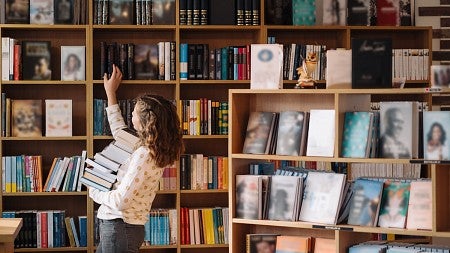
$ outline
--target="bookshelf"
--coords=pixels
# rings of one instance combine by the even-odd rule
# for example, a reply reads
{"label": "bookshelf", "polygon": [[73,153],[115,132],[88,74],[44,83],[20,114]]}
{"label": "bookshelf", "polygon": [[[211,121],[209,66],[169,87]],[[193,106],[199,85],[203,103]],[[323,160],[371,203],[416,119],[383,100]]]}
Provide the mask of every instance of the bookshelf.
{"label": "bookshelf", "polygon": [[[314,237],[335,238],[337,252],[347,252],[349,246],[362,242],[372,240],[371,234],[379,233],[429,237],[433,241],[443,241],[448,240],[450,225],[448,217],[449,197],[449,176],[448,165],[440,164],[429,164],[423,165],[424,177],[432,179],[433,213],[432,230],[415,230],[343,225],[345,224],[332,225],[316,224],[308,222],[297,222],[266,220],[253,220],[237,218],[235,212],[236,204],[235,175],[248,174],[248,166],[251,162],[273,160],[344,162],[350,164],[350,174],[352,163],[395,163],[406,164],[412,162],[408,159],[393,159],[371,158],[367,159],[345,158],[340,157],[340,147],[343,128],[344,113],[348,111],[366,111],[370,109],[370,102],[377,101],[403,101],[412,100],[432,103],[432,95],[423,88],[406,89],[354,90],[345,89],[313,90],[231,90],[229,94],[230,108],[230,129],[231,135],[229,136],[230,178],[229,204],[232,215],[231,228],[231,245],[230,252],[242,252],[246,244],[245,235],[251,233],[279,233],[283,235],[305,235]],[[242,152],[248,118],[252,111],[273,111],[277,112],[287,110],[309,111],[311,109],[332,109],[336,110],[335,125],[336,130],[334,154],[332,158],[297,156],[258,155],[244,154]],[[447,88],[443,93],[450,92]]]}
{"label": "bookshelf", "polygon": [[[431,27],[408,27],[280,26],[264,24],[264,11],[260,12],[261,25],[252,26],[220,25],[180,25],[178,14],[173,25],[97,25],[94,21],[94,0],[89,0],[86,7],[87,21],[85,25],[44,25],[22,24],[0,24],[1,37],[12,37],[19,40],[51,40],[52,81],[21,80],[17,81],[0,81],[1,92],[6,92],[8,97],[20,99],[57,99],[71,99],[73,103],[73,137],[0,137],[0,153],[4,156],[26,154],[40,154],[43,158],[43,181],[47,177],[54,157],[78,155],[86,149],[89,158],[101,150],[112,140],[110,136],[94,135],[93,98],[106,99],[100,74],[100,42],[109,42],[143,44],[155,44],[161,41],[174,41],[176,46],[176,79],[168,81],[158,80],[124,80],[118,91],[118,99],[130,99],[143,92],[156,93],[176,102],[183,100],[205,98],[228,102],[230,88],[236,90],[249,88],[250,80],[179,80],[179,44],[184,43],[206,43],[212,48],[260,43],[266,43],[268,36],[275,36],[277,43],[297,43],[322,44],[330,48],[350,48],[350,38],[355,37],[392,37],[394,48],[420,48],[431,49]],[[180,174],[178,170],[176,190],[158,192],[153,204],[153,208],[174,208],[178,210],[177,245],[157,246],[143,246],[141,252],[191,253],[196,252],[242,252],[239,238],[232,241],[239,242],[230,249],[227,244],[182,245],[180,241],[180,209],[184,207],[193,208],[233,206],[233,191],[223,190],[180,190]],[[35,193],[0,193],[0,210],[32,210],[65,209],[67,216],[88,216],[88,247],[80,248],[69,247],[50,249],[20,248],[15,252],[40,252],[47,251],[70,252],[94,252],[94,213],[97,207],[84,192]],[[239,111],[243,120],[230,123],[230,135],[184,135],[186,154],[200,153],[209,156],[227,156],[231,148],[232,170],[252,160],[278,159],[299,160],[293,157],[243,155],[238,152],[243,140],[233,134],[240,132],[246,119],[245,114],[253,109],[248,101],[239,101]],[[292,105],[298,105],[298,95],[305,101],[305,109],[315,104],[328,108],[335,108],[345,95],[354,98],[371,96],[367,92],[351,91],[338,95],[333,91],[321,91],[318,99],[316,91],[299,92],[294,90],[284,90],[282,94],[274,95],[269,91],[256,94],[244,93],[237,95],[257,103],[264,96],[277,110],[283,108],[292,99]],[[254,230],[265,231],[284,229],[294,232],[301,228],[301,233],[312,233],[331,238],[339,237],[342,245],[347,245],[359,237],[365,238],[365,233],[318,230],[306,224],[259,222],[232,219],[233,236]],[[86,81],[60,81],[60,46],[86,46]],[[444,166],[431,165],[433,171],[440,179],[434,183],[445,186],[449,178]],[[446,236],[449,219],[440,215],[435,222],[444,227],[432,233]],[[445,212],[449,204],[449,194],[440,196],[436,205],[437,210]],[[416,87],[428,86],[429,80],[407,81],[407,86]],[[364,161],[369,163],[387,162],[404,163],[408,161],[372,159]],[[284,83],[284,88],[292,88],[296,82],[291,80]],[[384,95],[381,91],[375,97],[393,95],[387,90]],[[339,158],[343,162],[351,162],[355,160]],[[179,9],[179,1],[176,1],[175,14]],[[300,157],[306,161],[316,159],[309,157]],[[261,0],[260,10],[264,10],[264,1]],[[415,97],[420,90],[411,90]],[[322,161],[335,161],[334,157]],[[325,85],[325,80],[320,80],[320,84]]]}

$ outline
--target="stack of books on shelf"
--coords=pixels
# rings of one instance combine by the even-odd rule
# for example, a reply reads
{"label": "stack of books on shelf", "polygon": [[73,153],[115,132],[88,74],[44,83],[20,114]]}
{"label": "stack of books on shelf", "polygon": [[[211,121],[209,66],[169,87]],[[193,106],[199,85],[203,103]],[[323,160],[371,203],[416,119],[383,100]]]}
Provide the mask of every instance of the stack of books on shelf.
{"label": "stack of books on shelf", "polygon": [[149,215],[149,220],[145,223],[144,227],[145,227],[144,245],[148,246],[155,245],[173,245],[177,244],[177,231],[178,227],[177,220],[177,209],[151,209]]}
{"label": "stack of books on shelf", "polygon": [[163,191],[176,190],[177,184],[176,185],[177,179],[177,169],[175,165],[174,165],[172,166],[171,166],[164,168],[163,174],[160,180],[158,190]]}
{"label": "stack of books on shelf", "polygon": [[140,44],[128,43],[106,42],[100,42],[100,74],[99,78],[103,79],[104,72],[110,76],[112,72],[112,65],[114,64],[119,67],[123,75],[123,80],[175,80],[176,67],[175,60],[176,49],[174,41],[163,41],[156,44]]}
{"label": "stack of books on shelf", "polygon": [[349,248],[349,253],[372,253],[370,252],[377,253],[382,252],[391,253],[395,253],[400,252],[404,253],[427,252],[450,252],[450,248],[449,246],[433,244],[420,244],[397,241],[368,241],[358,244],[354,245]]}
{"label": "stack of books on shelf", "polygon": [[86,158],[86,164],[87,166],[84,171],[83,175],[80,179],[81,182],[87,186],[95,188],[104,191],[109,191],[117,179],[117,172],[122,165],[126,163],[129,158],[136,147],[137,143],[139,142],[139,138],[133,132],[128,129],[120,129],[115,136],[115,140],[112,142],[101,151],[96,153],[93,158]]}
{"label": "stack of books on shelf", "polygon": [[224,207],[208,208],[192,208],[182,207],[180,212],[181,238],[180,237],[181,244],[228,244],[229,239],[228,238],[229,216],[228,208]]}
{"label": "stack of books on shelf", "polygon": [[[283,252],[315,252],[320,253],[331,252],[335,252],[335,239],[316,238],[304,236],[300,236],[273,234],[268,233],[266,234],[246,234],[246,248],[248,253],[257,253],[261,249],[265,249],[268,253]],[[321,251],[325,249],[334,249],[330,251]]]}
{"label": "stack of books on shelf", "polygon": [[68,217],[65,210],[44,210],[40,211],[34,210],[23,210],[19,211],[2,211],[2,218],[23,218],[23,225],[15,241],[15,248],[42,248],[73,247],[87,247],[87,216]]}
{"label": "stack of books on shelf", "polygon": [[228,102],[224,101],[223,102],[213,101],[206,98],[201,98],[197,100],[180,100],[180,106],[182,114],[181,119],[183,134],[188,135],[228,135]]}
{"label": "stack of books on shelf", "polygon": [[185,190],[195,190],[218,189],[228,189],[228,157],[216,156],[206,156],[202,154],[183,154],[180,158],[180,189]]}
{"label": "stack of books on shelf", "polygon": [[87,152],[83,150],[81,156],[64,157],[60,157],[54,158],[49,174],[43,188],[43,191],[51,192],[64,191],[68,192],[81,191],[81,184],[80,179],[84,172],[84,165],[86,158]]}

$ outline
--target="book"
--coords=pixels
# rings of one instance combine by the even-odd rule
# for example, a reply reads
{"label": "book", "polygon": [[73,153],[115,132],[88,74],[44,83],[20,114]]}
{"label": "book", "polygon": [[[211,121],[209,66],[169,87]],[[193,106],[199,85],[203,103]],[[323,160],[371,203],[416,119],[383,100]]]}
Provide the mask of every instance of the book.
{"label": "book", "polygon": [[331,239],[325,238],[315,237],[314,240],[314,253],[335,253],[337,252],[336,247],[336,241],[335,239]]}
{"label": "book", "polygon": [[152,3],[151,11],[152,25],[174,25],[175,23],[175,0],[153,0]]}
{"label": "book", "polygon": [[310,252],[311,246],[311,238],[309,237],[297,236],[290,236],[284,235],[282,236],[277,236],[276,249],[275,253],[306,253]]}
{"label": "book", "polygon": [[299,156],[301,141],[303,137],[302,135],[304,124],[305,119],[304,112],[294,111],[283,111],[279,113],[278,129],[276,145],[276,155],[286,155]]}
{"label": "book", "polygon": [[107,6],[109,6],[109,24],[122,25],[130,25],[134,24],[134,2],[129,0],[109,0]]}
{"label": "book", "polygon": [[246,219],[256,219],[261,218],[259,214],[262,208],[261,206],[262,202],[262,179],[260,176],[252,175],[236,175],[236,217]]}
{"label": "book", "polygon": [[281,89],[283,86],[283,45],[279,44],[251,44],[251,71],[250,89]]}
{"label": "book", "polygon": [[352,26],[352,25],[357,26],[366,26],[371,25],[371,17],[370,2],[373,1],[377,1],[375,0],[348,0],[347,5],[348,10],[347,19],[347,25]]}
{"label": "book", "polygon": [[50,41],[22,41],[22,75],[24,80],[51,80],[52,75],[51,64],[51,48]]}
{"label": "book", "polygon": [[392,88],[392,39],[366,39],[354,38],[351,40],[352,56],[352,88]]}
{"label": "book", "polygon": [[413,102],[403,101],[397,102],[393,101],[391,102],[380,102],[380,153],[380,157],[385,158],[402,158],[406,159],[417,158],[418,152],[418,139],[419,131],[418,133],[419,124],[418,119],[419,115],[418,110],[418,102]]}
{"label": "book", "polygon": [[293,10],[292,17],[293,19],[292,24],[295,25],[306,25],[310,26],[316,24],[316,1],[314,0],[292,0],[292,12]]}
{"label": "book", "polygon": [[326,224],[336,224],[339,212],[345,186],[346,176],[345,174],[332,173],[326,172],[309,172],[305,182],[305,186],[302,205],[299,217],[301,221],[314,222]]}
{"label": "book", "polygon": [[398,26],[400,25],[400,21],[399,0],[395,1],[383,0],[378,0],[376,1],[377,21],[377,25],[380,26]]}
{"label": "book", "polygon": [[431,87],[440,88],[450,87],[450,66],[448,65],[431,65],[430,69]]}
{"label": "book", "polygon": [[74,2],[77,2],[77,0],[54,0],[54,23],[57,24],[70,24],[74,23]]}
{"label": "book", "polygon": [[276,249],[276,245],[277,237],[280,234],[246,234],[246,253],[257,253],[261,252],[270,253],[275,253]]}
{"label": "book", "polygon": [[403,26],[414,26],[415,24],[414,19],[415,13],[415,1],[413,0],[399,0],[399,7],[400,25]]}
{"label": "book", "polygon": [[405,228],[406,222],[406,217],[408,209],[409,196],[410,190],[410,182],[406,181],[400,181],[388,180],[384,182],[382,198],[379,214],[378,221],[378,226],[388,228]]}
{"label": "book", "polygon": [[28,0],[8,0],[4,1],[5,5],[3,6],[2,4],[2,8],[4,8],[5,18],[5,23],[10,24],[29,24],[30,22],[30,1]]}
{"label": "book", "polygon": [[450,111],[423,111],[423,141],[424,159],[429,160],[450,160],[450,142],[447,138],[447,133],[450,133]]}
{"label": "book", "polygon": [[345,0],[324,0],[323,3],[323,12],[322,16],[323,18],[323,22],[322,20],[323,25],[346,25],[347,2],[346,0]]}
{"label": "book", "polygon": [[303,185],[303,178],[295,176],[289,176],[277,175],[271,177],[269,189],[270,189],[269,203],[268,210],[268,219],[271,220],[292,221],[296,221],[298,216],[296,208],[301,200]]}
{"label": "book", "polygon": [[46,128],[45,132],[45,136],[53,137],[58,136],[72,136],[72,100],[66,99],[45,99],[45,124]]}
{"label": "book", "polygon": [[309,123],[306,154],[308,156],[316,156],[333,157],[334,153],[335,127],[335,110],[320,110],[314,109],[310,110]]}
{"label": "book", "polygon": [[249,117],[243,149],[243,153],[250,154],[264,154],[269,140],[269,135],[275,115],[275,113],[269,112],[252,112]]}
{"label": "book", "polygon": [[348,224],[352,225],[371,226],[376,226],[381,200],[383,189],[383,182],[375,180],[365,179],[358,178],[355,182],[353,188],[353,195],[351,199],[350,206],[350,210],[348,220]]}
{"label": "book", "polygon": [[157,80],[158,78],[159,69],[158,46],[155,44],[136,44],[135,47],[134,63],[135,67],[135,74],[137,80]]}
{"label": "book", "polygon": [[334,49],[330,49],[326,51],[326,88],[351,88],[352,78],[352,50],[340,49],[332,50]]}
{"label": "book", "polygon": [[12,137],[38,137],[42,136],[42,100],[11,100],[11,119]]}
{"label": "book", "polygon": [[432,230],[432,212],[433,208],[432,199],[432,184],[431,180],[420,180],[418,181],[412,181],[410,184],[410,193],[408,205],[406,229],[417,229]]}
{"label": "book", "polygon": [[237,10],[236,1],[218,1],[210,0],[209,3],[209,24],[212,25],[236,25],[236,12]]}
{"label": "book", "polygon": [[265,24],[270,25],[292,25],[293,8],[292,4],[292,0],[265,0]]}
{"label": "book", "polygon": [[85,80],[86,59],[85,54],[85,46],[61,46],[61,80],[74,81]]}
{"label": "book", "polygon": [[373,121],[373,117],[374,117],[372,112],[345,112],[344,121],[344,126],[342,140],[342,157],[360,158],[364,158],[369,156],[371,138]]}
{"label": "book", "polygon": [[54,0],[30,0],[30,24],[54,24]]}

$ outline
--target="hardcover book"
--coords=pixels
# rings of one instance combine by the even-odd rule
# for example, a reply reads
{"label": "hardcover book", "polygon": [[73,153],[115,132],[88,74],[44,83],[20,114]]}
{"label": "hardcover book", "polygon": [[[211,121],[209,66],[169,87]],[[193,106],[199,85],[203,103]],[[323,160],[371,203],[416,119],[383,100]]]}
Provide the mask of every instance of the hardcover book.
{"label": "hardcover book", "polygon": [[30,20],[30,1],[28,0],[6,0],[4,1],[5,5],[3,6],[5,15],[5,23],[10,24],[28,24]]}
{"label": "hardcover book", "polygon": [[296,206],[298,206],[301,201],[301,194],[303,187],[303,180],[301,177],[276,175],[271,177],[270,188],[269,204],[268,211],[268,219],[271,220],[292,221],[296,221],[298,216]]}
{"label": "hardcover book", "polygon": [[157,80],[159,72],[159,54],[158,45],[154,44],[135,44],[135,53],[134,58],[135,70],[136,80]]}
{"label": "hardcover book", "polygon": [[[152,24],[155,25],[174,25],[175,23],[175,0],[153,0],[152,3],[151,14],[152,20]],[[207,0],[201,0],[204,2]]]}
{"label": "hardcover book", "polygon": [[[73,15],[74,13],[74,1],[79,1],[77,0],[54,0],[54,23],[57,24],[72,24],[74,19]],[[80,7],[78,6],[78,8],[82,8]]]}
{"label": "hardcover book", "polygon": [[333,50],[331,49],[326,51],[326,88],[351,88],[352,78],[352,50],[341,49]]}
{"label": "hardcover book", "polygon": [[86,67],[85,54],[85,46],[61,46],[61,80],[72,81],[85,80],[85,71]]}
{"label": "hardcover book", "polygon": [[51,80],[52,73],[51,68],[51,60],[50,41],[22,41],[22,74],[24,80]]}
{"label": "hardcover book", "polygon": [[392,39],[366,39],[354,38],[351,40],[352,54],[352,88],[366,88],[370,89],[375,88],[392,88]]}
{"label": "hardcover book", "polygon": [[30,24],[53,24],[54,22],[54,0],[30,0]]}
{"label": "hardcover book", "polygon": [[342,141],[342,157],[361,158],[368,157],[370,149],[370,145],[372,129],[373,117],[373,112],[345,112],[344,121],[344,127]]}
{"label": "hardcover book", "polygon": [[316,237],[315,239],[314,237],[314,253],[336,253],[336,241],[335,239],[331,239],[325,238]]}
{"label": "hardcover book", "polygon": [[72,136],[72,100],[62,99],[45,99],[45,111],[46,127],[45,136]]}
{"label": "hardcover book", "polygon": [[311,238],[309,237],[295,236],[290,236],[284,235],[286,236],[279,236],[277,237],[276,248],[276,253],[306,253],[310,252],[311,248]]}
{"label": "hardcover book", "polygon": [[376,6],[377,8],[377,25],[380,26],[396,26],[400,25],[399,0],[394,1],[386,0],[377,0]]}
{"label": "hardcover book", "polygon": [[246,136],[244,143],[243,149],[243,153],[248,154],[264,154],[269,140],[269,135],[275,115],[275,113],[269,112],[252,112],[249,118],[247,127]]}
{"label": "hardcover book", "polygon": [[439,88],[443,88],[450,87],[450,66],[448,65],[431,65],[430,71],[431,71],[430,75],[431,81],[431,86],[434,87]]}
{"label": "hardcover book", "polygon": [[292,3],[293,5],[293,0],[265,0],[265,21],[266,25],[292,25],[293,8]]}
{"label": "hardcover book", "polygon": [[364,179],[357,179],[354,184],[353,189],[353,196],[350,203],[350,209],[348,221],[348,224],[352,225],[371,226],[376,226],[383,188],[383,182],[374,180]]}
{"label": "hardcover book", "polygon": [[384,183],[384,186],[378,220],[378,226],[388,228],[405,228],[406,222],[406,218],[408,207],[409,198],[410,190],[410,182],[404,181],[405,182],[389,180]]}
{"label": "hardcover book", "polygon": [[347,25],[363,26],[367,26],[371,24],[371,10],[370,12],[371,1],[377,1],[375,0],[348,0],[347,5],[348,6]]}
{"label": "hardcover book", "polygon": [[42,100],[11,100],[11,105],[12,137],[38,137],[42,136]]}
{"label": "hardcover book", "polygon": [[314,156],[333,157],[334,153],[335,119],[335,110],[310,110],[309,126],[307,142],[306,156]]}
{"label": "hardcover book", "polygon": [[410,192],[407,217],[408,217],[406,227],[408,229],[417,229],[432,230],[432,208],[433,204],[432,191],[432,180],[424,180],[422,181],[412,181],[410,185]]}
{"label": "hardcover book", "polygon": [[283,85],[283,45],[279,44],[251,44],[251,74],[250,89],[281,89]]}
{"label": "hardcover book", "polygon": [[323,25],[346,25],[347,0],[324,0],[323,3]]}
{"label": "hardcover book", "polygon": [[236,1],[220,1],[210,0],[209,3],[209,24],[212,25],[236,25]]}
{"label": "hardcover book", "polygon": [[306,25],[310,26],[316,24],[316,1],[314,0],[292,0],[292,7],[293,15],[292,13],[293,22],[292,20],[293,25]]}
{"label": "hardcover book", "polygon": [[423,141],[424,159],[429,160],[450,160],[450,142],[447,137],[450,132],[450,111],[423,111]]}
{"label": "hardcover book", "polygon": [[300,147],[302,138],[303,138],[302,133],[305,119],[304,112],[292,111],[284,111],[279,113],[279,118],[278,129],[276,147],[276,155],[287,155],[298,156],[300,151]]}
{"label": "hardcover book", "polygon": [[246,246],[247,250],[246,253],[257,253],[261,252],[268,253],[275,253],[276,249],[276,243],[278,234],[247,234],[246,237]]}
{"label": "hardcover book", "polygon": [[134,2],[130,0],[110,0],[109,3],[109,24],[122,25],[130,25],[134,24]]}
{"label": "hardcover book", "polygon": [[251,175],[236,175],[236,214],[237,218],[250,219],[258,219],[259,214],[262,210],[261,206],[262,202],[262,180],[261,176]]}

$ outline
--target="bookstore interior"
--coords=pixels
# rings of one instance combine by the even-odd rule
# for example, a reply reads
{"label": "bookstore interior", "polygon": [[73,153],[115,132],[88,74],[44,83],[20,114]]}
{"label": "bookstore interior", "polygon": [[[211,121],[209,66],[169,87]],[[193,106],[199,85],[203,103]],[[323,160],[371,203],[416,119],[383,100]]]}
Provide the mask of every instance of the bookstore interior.
{"label": "bookstore interior", "polygon": [[[138,94],[149,93],[161,95],[173,103],[177,110],[185,149],[175,163],[164,168],[145,224],[145,233],[140,252],[197,253],[327,253],[336,252],[365,253],[450,252],[450,65],[436,64],[432,59],[432,26],[416,26],[417,6],[414,0],[6,0],[0,5],[1,61],[1,133],[0,140],[2,187],[0,202],[1,218],[22,218],[23,225],[14,242],[14,252],[95,252],[100,239],[97,212],[99,205],[90,198],[87,186],[105,192],[115,190],[122,177],[117,171],[128,163],[140,141],[140,133],[133,131],[132,113]],[[118,105],[127,128],[112,136],[105,108],[108,104],[103,81],[111,76],[114,64],[122,71],[122,84],[117,91]]]}

